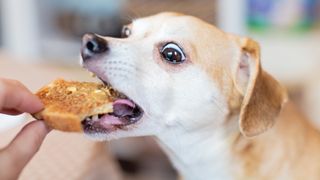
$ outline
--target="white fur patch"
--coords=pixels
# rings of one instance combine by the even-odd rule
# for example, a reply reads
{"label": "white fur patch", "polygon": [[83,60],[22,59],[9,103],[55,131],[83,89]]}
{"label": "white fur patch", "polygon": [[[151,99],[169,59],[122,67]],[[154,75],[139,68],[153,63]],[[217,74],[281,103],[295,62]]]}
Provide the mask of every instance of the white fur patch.
{"label": "white fur patch", "polygon": [[[97,60],[92,65],[99,77],[109,81],[114,88],[124,93],[138,104],[144,109],[145,113],[144,117],[136,124],[130,125],[127,130],[118,130],[109,134],[96,134],[92,137],[99,139],[115,139],[123,137],[144,136],[156,136],[164,148],[168,153],[170,158],[179,171],[184,175],[186,180],[196,180],[231,179],[231,174],[228,168],[229,158],[229,150],[227,138],[228,136],[224,130],[223,124],[228,112],[226,100],[213,80],[204,70],[191,63],[172,72],[165,69],[158,63],[164,63],[153,53],[157,53],[156,45],[162,40],[166,38],[170,25],[165,27],[165,32],[160,32],[156,35],[145,38],[133,38],[140,37],[149,30],[151,22],[146,23],[138,20],[134,22],[133,37],[126,40],[119,40],[111,39],[108,42],[110,50],[106,56]],[[182,33],[172,33],[170,38],[174,38]],[[188,32],[180,36],[188,37]],[[173,69],[178,67],[171,65]]]}

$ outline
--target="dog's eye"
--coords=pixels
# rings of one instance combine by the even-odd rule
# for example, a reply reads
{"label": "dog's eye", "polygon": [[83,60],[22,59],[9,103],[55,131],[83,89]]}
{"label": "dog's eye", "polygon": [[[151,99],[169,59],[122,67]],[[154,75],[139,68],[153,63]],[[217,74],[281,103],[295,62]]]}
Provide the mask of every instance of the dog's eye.
{"label": "dog's eye", "polygon": [[173,43],[168,43],[162,48],[161,53],[163,58],[170,63],[174,64],[178,64],[184,62],[186,59],[185,55],[182,50],[177,44]]}
{"label": "dog's eye", "polygon": [[127,26],[123,26],[122,30],[121,35],[122,38],[126,38],[130,36],[131,34],[131,29]]}

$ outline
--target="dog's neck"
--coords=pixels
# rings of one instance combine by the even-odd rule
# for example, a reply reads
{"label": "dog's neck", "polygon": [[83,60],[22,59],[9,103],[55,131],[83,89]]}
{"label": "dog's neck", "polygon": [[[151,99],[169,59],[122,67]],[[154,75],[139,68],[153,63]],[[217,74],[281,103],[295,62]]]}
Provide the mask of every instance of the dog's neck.
{"label": "dog's neck", "polygon": [[184,180],[195,180],[193,179],[202,180],[212,180],[213,176],[216,179],[232,179],[229,170],[230,146],[233,140],[222,130],[226,130],[223,128],[218,128],[208,127],[194,131],[187,131],[183,128],[179,129],[176,128],[171,130],[169,126],[165,133],[163,133],[157,137],[161,145],[168,155],[170,159],[179,172],[184,178]]}
{"label": "dog's neck", "polygon": [[264,133],[252,138],[246,138],[239,134],[238,138],[236,138],[231,149],[233,150],[232,155],[236,166],[238,166],[237,172],[234,172],[239,179],[248,179],[249,176],[252,179],[295,179],[298,177],[303,177],[296,174],[301,166],[302,161],[299,162],[297,167],[297,159],[303,159],[304,154],[308,157],[318,157],[310,152],[309,154],[305,152],[309,147],[311,150],[314,142],[319,143],[319,133],[306,119],[293,103],[288,102],[283,108],[276,121],[277,121],[273,128]]}
{"label": "dog's neck", "polygon": [[[192,180],[233,179],[237,177],[241,179],[247,179],[241,177],[254,177],[257,179],[268,176],[271,180],[276,177],[285,177],[289,174],[287,169],[276,169],[272,168],[282,163],[284,159],[290,159],[299,155],[302,148],[306,146],[304,143],[306,139],[310,129],[314,132],[316,132],[311,126],[304,121],[300,120],[299,114],[295,114],[294,118],[287,117],[292,111],[292,105],[288,105],[281,114],[274,128],[265,133],[254,138],[246,138],[241,135],[238,129],[238,124],[236,118],[231,119],[228,125],[219,128],[215,127],[207,127],[204,129],[200,129],[193,131],[188,131],[185,129],[170,129],[170,127],[164,132],[157,135],[161,145],[168,155],[174,165],[185,180]],[[300,137],[296,140],[292,141],[292,137]],[[289,150],[292,154],[288,154]],[[272,146],[272,151],[269,150]],[[288,129],[285,131],[282,129]],[[273,172],[277,170],[277,173]]]}

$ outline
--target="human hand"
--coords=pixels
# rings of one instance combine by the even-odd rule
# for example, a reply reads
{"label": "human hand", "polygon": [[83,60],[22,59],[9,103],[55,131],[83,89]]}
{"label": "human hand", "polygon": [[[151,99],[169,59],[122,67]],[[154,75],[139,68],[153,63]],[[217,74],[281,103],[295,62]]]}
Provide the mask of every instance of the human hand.
{"label": "human hand", "polygon": [[[28,162],[29,162],[39,149],[45,137],[50,130],[48,129],[42,121],[33,121],[22,128],[22,129],[9,145],[2,149],[0,149],[0,179],[7,179],[5,180],[17,179],[19,175]],[[0,77],[0,113],[15,115],[20,114],[24,112],[30,113],[34,113],[40,111],[43,107],[43,105],[39,99],[33,94],[23,85],[19,82],[14,80],[2,79]]]}

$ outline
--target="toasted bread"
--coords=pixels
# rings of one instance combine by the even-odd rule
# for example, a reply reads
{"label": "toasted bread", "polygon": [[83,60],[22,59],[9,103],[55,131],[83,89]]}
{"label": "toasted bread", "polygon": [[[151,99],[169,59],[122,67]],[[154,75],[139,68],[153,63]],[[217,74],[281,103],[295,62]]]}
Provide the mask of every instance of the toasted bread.
{"label": "toasted bread", "polygon": [[43,110],[33,115],[35,118],[40,120],[44,120],[49,127],[55,129],[63,131],[74,132],[81,132],[82,128],[81,121],[85,119],[86,117],[95,115],[108,113],[113,111],[112,103],[113,99],[113,94],[112,90],[106,87],[102,84],[95,83],[89,82],[80,82],[70,81],[70,82],[60,79],[59,79],[46,86],[40,89],[36,94],[40,99],[43,103],[45,107]]}

